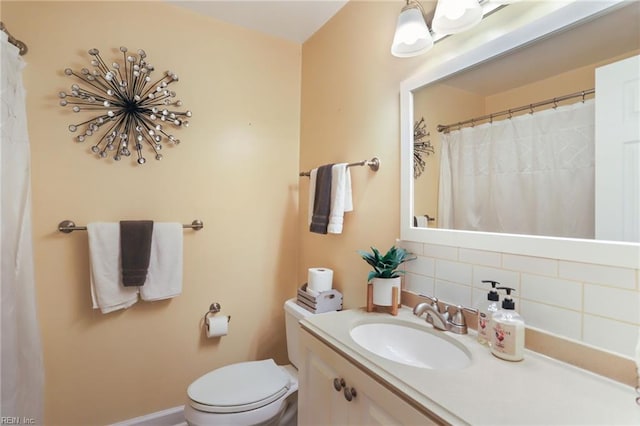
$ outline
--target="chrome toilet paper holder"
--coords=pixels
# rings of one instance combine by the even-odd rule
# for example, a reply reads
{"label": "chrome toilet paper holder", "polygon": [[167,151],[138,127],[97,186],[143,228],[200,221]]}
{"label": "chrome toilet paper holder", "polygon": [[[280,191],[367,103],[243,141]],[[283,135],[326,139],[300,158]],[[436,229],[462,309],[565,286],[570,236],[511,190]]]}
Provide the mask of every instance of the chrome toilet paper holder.
{"label": "chrome toilet paper holder", "polygon": [[[221,306],[219,303],[215,302],[210,305],[209,310],[205,313],[204,318],[204,322],[208,330],[209,328],[209,323],[207,322],[207,318],[211,315],[215,315],[221,311]],[[227,316],[227,322],[230,322],[231,316]]]}

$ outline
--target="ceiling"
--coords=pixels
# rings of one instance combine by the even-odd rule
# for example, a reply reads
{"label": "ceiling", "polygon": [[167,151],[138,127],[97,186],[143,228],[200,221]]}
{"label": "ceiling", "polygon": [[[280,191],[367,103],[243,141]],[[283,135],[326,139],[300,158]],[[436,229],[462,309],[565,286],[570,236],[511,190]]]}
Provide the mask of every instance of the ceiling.
{"label": "ceiling", "polygon": [[297,43],[302,44],[321,27],[346,4],[348,0],[191,0],[165,0],[170,3],[213,18]]}

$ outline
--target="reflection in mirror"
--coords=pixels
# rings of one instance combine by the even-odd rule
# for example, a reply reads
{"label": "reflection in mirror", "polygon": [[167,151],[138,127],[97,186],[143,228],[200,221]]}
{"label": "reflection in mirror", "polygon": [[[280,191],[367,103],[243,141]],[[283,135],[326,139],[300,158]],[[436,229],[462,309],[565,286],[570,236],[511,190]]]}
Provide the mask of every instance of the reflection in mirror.
{"label": "reflection in mirror", "polygon": [[[626,6],[490,61],[413,90],[414,135],[421,138],[414,140],[413,226],[499,233],[640,242],[640,146],[638,100],[638,55],[640,51],[640,8],[635,1]],[[635,82],[624,86],[620,68],[625,65]],[[621,93],[621,99],[611,98],[611,92]],[[630,127],[627,134],[619,128],[624,125]],[[622,152],[617,158],[611,152]],[[430,151],[424,152],[426,141]]]}

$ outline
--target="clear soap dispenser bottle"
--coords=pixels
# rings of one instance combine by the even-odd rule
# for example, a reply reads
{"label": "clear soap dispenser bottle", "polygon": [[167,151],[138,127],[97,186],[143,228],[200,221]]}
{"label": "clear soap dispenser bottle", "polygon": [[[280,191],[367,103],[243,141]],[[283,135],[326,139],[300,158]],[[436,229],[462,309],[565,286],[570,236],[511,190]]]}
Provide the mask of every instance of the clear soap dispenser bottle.
{"label": "clear soap dispenser bottle", "polygon": [[525,325],[524,319],[515,311],[515,303],[511,297],[511,293],[514,289],[507,287],[497,287],[498,290],[505,290],[507,294],[502,302],[502,308],[495,313],[492,318],[492,325],[491,352],[496,356],[503,359],[511,361],[521,361],[524,357]]}
{"label": "clear soap dispenser bottle", "polygon": [[499,295],[495,287],[500,284],[499,282],[490,280],[483,280],[482,283],[491,283],[491,288],[487,295],[487,299],[478,305],[477,328],[477,339],[480,344],[490,344],[492,331],[490,325],[493,314],[499,310]]}

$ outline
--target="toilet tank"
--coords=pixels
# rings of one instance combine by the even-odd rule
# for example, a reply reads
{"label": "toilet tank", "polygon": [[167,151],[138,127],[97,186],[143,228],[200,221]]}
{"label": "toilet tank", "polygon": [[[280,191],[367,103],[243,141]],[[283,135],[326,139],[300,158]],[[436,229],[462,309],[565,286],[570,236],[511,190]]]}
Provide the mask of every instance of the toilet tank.
{"label": "toilet tank", "polygon": [[284,305],[286,329],[286,335],[288,356],[291,363],[297,368],[299,361],[299,333],[300,331],[298,323],[302,318],[313,315],[313,313],[298,305],[295,298],[286,301]]}

